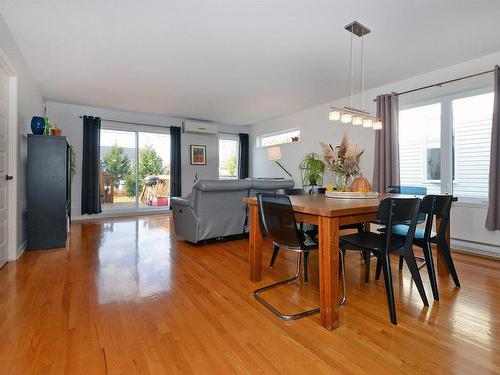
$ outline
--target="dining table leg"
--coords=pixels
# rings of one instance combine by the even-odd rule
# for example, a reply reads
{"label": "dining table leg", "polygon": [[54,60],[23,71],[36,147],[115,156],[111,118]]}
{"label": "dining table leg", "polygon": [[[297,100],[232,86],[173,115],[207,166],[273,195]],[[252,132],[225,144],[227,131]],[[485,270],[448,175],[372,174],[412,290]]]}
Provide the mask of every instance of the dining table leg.
{"label": "dining table leg", "polygon": [[[438,275],[441,276],[445,276],[449,275],[449,271],[447,266],[443,258],[442,258],[440,246],[438,244],[437,249],[437,263]],[[445,236],[447,244],[448,244],[448,248],[451,249],[450,244],[450,224],[448,221],[448,225],[447,227]],[[441,219],[440,217],[436,217],[436,228],[439,228],[441,224]]]}
{"label": "dining table leg", "polygon": [[249,234],[249,252],[250,274],[250,281],[256,282],[261,280],[262,262],[262,236],[260,228],[258,209],[258,205],[249,205],[250,209]]}
{"label": "dining table leg", "polygon": [[329,330],[337,329],[339,317],[339,222],[338,218],[332,217],[324,217],[320,216],[318,233],[319,241],[319,273],[320,305],[320,316],[322,325]]}

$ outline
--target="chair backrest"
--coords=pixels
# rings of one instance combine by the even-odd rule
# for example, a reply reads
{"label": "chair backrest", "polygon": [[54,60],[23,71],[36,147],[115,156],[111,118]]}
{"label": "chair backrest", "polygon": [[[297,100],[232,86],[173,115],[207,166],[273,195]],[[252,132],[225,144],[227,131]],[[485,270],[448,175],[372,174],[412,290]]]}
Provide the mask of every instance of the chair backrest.
{"label": "chair backrest", "polygon": [[392,233],[392,226],[398,224],[408,224],[409,226],[405,243],[405,247],[412,246],[415,233],[421,200],[418,198],[385,198],[380,204],[378,212],[378,220],[387,226],[387,231],[386,250],[389,250],[389,245],[391,241]]}
{"label": "chair backrest", "polygon": [[325,194],[326,190],[326,188],[317,186],[314,186],[310,189],[309,194]]}
{"label": "chair backrest", "polygon": [[297,249],[301,248],[304,240],[303,235],[297,228],[295,217],[290,199],[287,195],[267,193],[257,193],[257,198],[260,218],[262,222],[266,232],[273,241],[273,242],[286,248],[287,247]]}
{"label": "chair backrest", "polygon": [[416,195],[421,195],[423,196],[427,194],[427,188],[425,187],[413,186],[388,186],[386,190],[387,193],[401,194]]}
{"label": "chair backrest", "polygon": [[428,195],[423,198],[422,203],[420,207],[420,213],[426,214],[427,216],[424,238],[429,239],[431,234],[432,229],[432,225],[435,217],[441,217],[441,224],[439,228],[436,228],[437,236],[444,236],[448,225],[452,201],[453,197],[450,195]]}
{"label": "chair backrest", "polygon": [[274,192],[277,194],[288,195],[305,195],[306,193],[304,189],[298,188],[293,188],[291,189],[278,189]]}

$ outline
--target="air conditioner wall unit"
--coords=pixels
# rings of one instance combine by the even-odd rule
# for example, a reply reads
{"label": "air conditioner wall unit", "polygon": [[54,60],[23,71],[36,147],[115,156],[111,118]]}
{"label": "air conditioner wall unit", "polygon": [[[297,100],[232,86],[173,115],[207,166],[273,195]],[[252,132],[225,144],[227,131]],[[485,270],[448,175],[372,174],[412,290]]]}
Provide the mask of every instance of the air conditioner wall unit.
{"label": "air conditioner wall unit", "polygon": [[213,124],[200,122],[190,121],[186,121],[184,122],[183,123],[183,132],[186,133],[194,133],[213,134],[217,134],[217,125]]}

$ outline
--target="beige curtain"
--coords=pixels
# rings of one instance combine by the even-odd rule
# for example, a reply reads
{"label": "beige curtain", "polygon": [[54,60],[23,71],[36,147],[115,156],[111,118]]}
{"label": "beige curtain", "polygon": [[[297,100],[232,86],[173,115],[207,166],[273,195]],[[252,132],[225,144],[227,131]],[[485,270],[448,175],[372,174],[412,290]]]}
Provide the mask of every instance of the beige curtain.
{"label": "beige curtain", "polygon": [[377,98],[377,117],[381,118],[383,125],[383,130],[376,130],[374,161],[373,188],[375,192],[385,192],[388,186],[396,186],[400,185],[399,155],[399,127],[398,120],[399,116],[398,93],[379,95]]}
{"label": "beige curtain", "polygon": [[494,71],[494,101],[492,125],[491,148],[490,159],[489,182],[489,192],[488,209],[486,223],[487,230],[491,231],[500,230],[500,156],[500,69],[498,65],[496,65]]}

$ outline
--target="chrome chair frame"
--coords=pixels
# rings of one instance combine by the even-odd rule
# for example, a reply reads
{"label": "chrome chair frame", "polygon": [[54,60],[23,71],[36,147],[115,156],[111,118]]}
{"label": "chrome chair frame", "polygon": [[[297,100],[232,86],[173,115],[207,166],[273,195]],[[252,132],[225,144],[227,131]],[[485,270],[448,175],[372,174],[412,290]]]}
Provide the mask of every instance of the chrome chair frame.
{"label": "chrome chair frame", "polygon": [[[300,277],[302,254],[304,251],[297,249],[286,248],[282,247],[283,249],[293,251],[298,253],[296,264],[296,271],[293,277],[255,290],[252,294],[255,298],[258,301],[281,319],[289,321],[315,314],[319,312],[321,308],[316,308],[293,314],[286,314],[280,311],[259,295],[266,291],[291,283]],[[343,252],[339,250],[339,254],[341,258],[341,267],[343,291],[343,296],[339,304],[340,305],[344,305],[346,301],[346,291],[345,268],[345,261]]]}
{"label": "chrome chair frame", "polygon": [[[317,243],[306,244],[303,233],[298,229],[289,196],[283,194],[259,193],[257,196],[259,216],[261,220],[261,230],[269,235],[273,240],[274,248],[286,250],[298,253],[297,257],[295,273],[293,277],[287,279],[255,290],[252,294],[257,300],[277,316],[282,319],[287,320],[292,320],[318,313],[320,309],[316,308],[293,314],[286,314],[280,311],[261,297],[261,293],[295,281],[300,276],[302,255],[317,249]],[[280,226],[283,219],[290,233],[286,234],[276,229],[276,220],[272,220],[276,215],[280,215]],[[343,277],[344,294],[340,305],[345,302],[345,270],[343,254],[339,251],[341,259],[339,267]],[[282,212],[278,214],[275,210],[279,207]],[[266,211],[270,215],[269,222],[267,218]]]}

